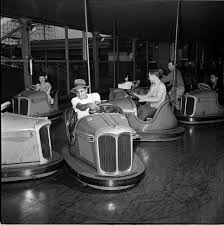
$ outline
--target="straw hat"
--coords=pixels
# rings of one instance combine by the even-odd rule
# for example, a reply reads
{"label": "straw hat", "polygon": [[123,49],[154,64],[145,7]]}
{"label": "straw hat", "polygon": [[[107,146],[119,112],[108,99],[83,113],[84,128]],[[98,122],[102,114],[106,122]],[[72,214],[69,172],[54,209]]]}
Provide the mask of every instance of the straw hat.
{"label": "straw hat", "polygon": [[74,82],[74,88],[73,88],[69,91],[72,93],[76,93],[77,90],[84,88],[89,88],[89,86],[87,86],[85,80],[81,79],[76,79]]}

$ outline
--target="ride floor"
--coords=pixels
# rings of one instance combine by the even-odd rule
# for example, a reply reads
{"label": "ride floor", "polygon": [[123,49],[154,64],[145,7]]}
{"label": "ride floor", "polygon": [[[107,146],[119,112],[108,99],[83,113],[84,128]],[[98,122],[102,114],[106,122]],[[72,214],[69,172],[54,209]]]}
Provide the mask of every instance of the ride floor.
{"label": "ride floor", "polygon": [[[127,190],[111,192],[97,190],[83,185],[79,183],[69,169],[65,166],[56,174],[50,177],[35,180],[11,183],[5,183],[1,185],[1,223],[34,223],[61,223],[65,224],[72,223],[94,223],[98,224],[103,223],[195,223],[224,223],[224,124],[210,124],[208,125],[185,125],[186,131],[183,139],[171,142],[138,142],[134,144],[134,150],[144,162],[146,169],[144,178],[133,188]],[[66,143],[64,123],[60,121],[51,125],[51,134],[53,149],[60,152]]]}

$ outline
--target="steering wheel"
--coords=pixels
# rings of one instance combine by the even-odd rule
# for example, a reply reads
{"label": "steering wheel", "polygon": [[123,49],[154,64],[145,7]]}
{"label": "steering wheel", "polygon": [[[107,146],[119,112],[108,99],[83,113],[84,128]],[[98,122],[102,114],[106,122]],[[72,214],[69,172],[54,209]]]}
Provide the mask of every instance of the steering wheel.
{"label": "steering wheel", "polygon": [[30,85],[25,89],[28,90],[35,90],[36,89],[36,85]]}
{"label": "steering wheel", "polygon": [[73,108],[73,107],[66,109],[64,113],[64,119],[66,131],[66,135],[68,140],[69,145],[74,145],[75,143],[75,136],[74,131],[76,123],[78,119],[77,118],[77,114]]}
{"label": "steering wheel", "polygon": [[97,105],[100,107],[96,110],[91,110],[90,108],[89,112],[90,114],[99,113],[123,113],[121,112],[122,110],[117,106],[113,105],[109,103],[104,103]]}
{"label": "steering wheel", "polygon": [[1,104],[1,111],[5,110],[7,108],[12,104],[10,103],[12,102],[8,101]]}
{"label": "steering wheel", "polygon": [[135,92],[131,90],[127,90],[127,92],[132,99],[135,100],[139,100],[139,96],[138,98],[134,93]]}
{"label": "steering wheel", "polygon": [[197,85],[199,89],[204,90],[211,90],[211,88],[208,84],[204,83],[198,83],[198,85]]}

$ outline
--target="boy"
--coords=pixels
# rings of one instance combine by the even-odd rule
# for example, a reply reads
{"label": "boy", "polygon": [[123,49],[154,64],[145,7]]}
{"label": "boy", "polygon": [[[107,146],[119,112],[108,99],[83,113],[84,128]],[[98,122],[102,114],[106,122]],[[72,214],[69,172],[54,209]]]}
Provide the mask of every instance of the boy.
{"label": "boy", "polygon": [[89,115],[89,110],[91,110],[93,111],[98,109],[100,107],[96,105],[100,103],[101,103],[100,95],[98,93],[94,93],[88,94],[87,92],[88,86],[86,86],[86,84],[85,80],[81,79],[76,79],[74,82],[75,86],[71,91],[71,92],[76,94],[77,96],[73,98],[72,99],[71,101],[73,108],[77,114],[78,118],[79,119],[83,117],[84,116]]}

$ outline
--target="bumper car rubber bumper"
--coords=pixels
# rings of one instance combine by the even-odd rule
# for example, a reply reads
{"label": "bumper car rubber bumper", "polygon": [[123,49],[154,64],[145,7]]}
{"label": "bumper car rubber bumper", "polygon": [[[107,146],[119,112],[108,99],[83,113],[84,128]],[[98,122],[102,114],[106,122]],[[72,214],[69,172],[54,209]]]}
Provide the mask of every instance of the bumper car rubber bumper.
{"label": "bumper car rubber bumper", "polygon": [[134,157],[132,171],[131,173],[123,176],[103,176],[98,174],[95,168],[92,167],[78,158],[71,155],[69,151],[68,147],[64,147],[62,153],[65,160],[68,165],[75,176],[79,181],[85,185],[87,185],[96,189],[107,190],[118,190],[125,189],[131,187],[135,185],[141,180],[144,175],[145,168],[143,163],[140,158],[136,155]]}
{"label": "bumper car rubber bumper", "polygon": [[48,119],[52,120],[50,121],[55,121],[61,118],[63,111],[59,109],[59,110],[48,113],[43,114],[39,114],[38,117],[48,117]]}
{"label": "bumper car rubber bumper", "polygon": [[49,176],[57,172],[62,165],[63,163],[63,157],[58,153],[53,151],[53,155],[51,160],[48,163],[40,165],[21,166],[9,167],[2,165],[1,172],[1,181],[3,182],[7,182],[23,180],[35,179],[44,177]]}
{"label": "bumper car rubber bumper", "polygon": [[180,123],[189,124],[196,124],[213,123],[224,122],[224,114],[219,115],[205,116],[193,116],[195,117],[189,116],[183,116],[179,114],[177,115],[176,115],[178,120],[179,120]]}
{"label": "bumper car rubber bumper", "polygon": [[136,141],[174,141],[182,138],[184,133],[185,129],[184,127],[178,126],[178,127],[170,129],[165,130],[151,131],[141,132],[143,131],[136,131],[137,133],[138,138],[133,140]]}

